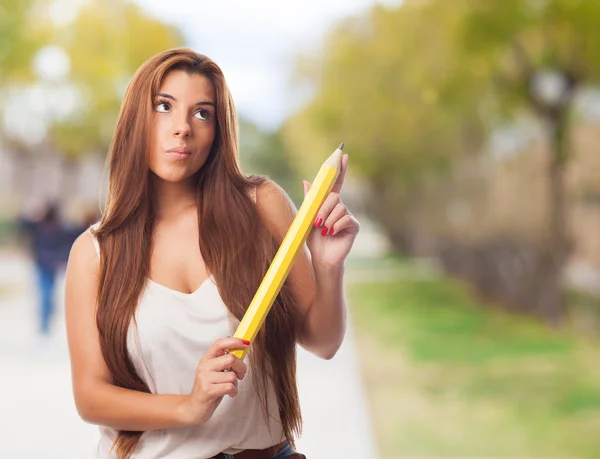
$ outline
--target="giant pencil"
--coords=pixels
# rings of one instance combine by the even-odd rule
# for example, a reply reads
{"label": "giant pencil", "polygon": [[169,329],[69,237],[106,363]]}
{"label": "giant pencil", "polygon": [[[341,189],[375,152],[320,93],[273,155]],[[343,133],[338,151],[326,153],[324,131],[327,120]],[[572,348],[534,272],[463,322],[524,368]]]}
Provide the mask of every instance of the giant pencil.
{"label": "giant pencil", "polygon": [[[322,165],[279,248],[236,331],[234,337],[239,338],[253,342],[283,284],[287,277],[295,259],[311,230],[317,214],[324,201],[329,194],[339,175],[341,165],[343,142]],[[248,350],[232,350],[231,353],[243,360]]]}

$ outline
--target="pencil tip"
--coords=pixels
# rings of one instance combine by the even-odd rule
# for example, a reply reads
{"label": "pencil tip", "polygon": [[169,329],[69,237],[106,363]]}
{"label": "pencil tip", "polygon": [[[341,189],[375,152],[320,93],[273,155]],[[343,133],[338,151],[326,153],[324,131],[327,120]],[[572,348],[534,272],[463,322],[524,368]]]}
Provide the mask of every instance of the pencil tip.
{"label": "pencil tip", "polygon": [[342,142],[338,148],[341,150],[343,150],[344,144],[344,142]]}
{"label": "pencil tip", "polygon": [[336,148],[334,152],[331,155],[325,162],[325,163],[334,168],[340,168],[343,155],[343,152],[341,151],[341,147],[343,147],[343,143],[340,147]]}

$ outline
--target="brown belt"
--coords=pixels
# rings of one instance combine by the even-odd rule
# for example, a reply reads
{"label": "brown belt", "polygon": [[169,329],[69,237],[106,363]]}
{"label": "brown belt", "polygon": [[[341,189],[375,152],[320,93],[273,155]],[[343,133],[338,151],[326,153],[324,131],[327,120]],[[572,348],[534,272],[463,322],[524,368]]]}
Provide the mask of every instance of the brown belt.
{"label": "brown belt", "polygon": [[[284,441],[279,444],[262,450],[251,449],[242,451],[232,456],[236,459],[270,459],[274,456],[285,446],[286,442]],[[305,459],[305,456],[300,454],[295,454],[287,457],[291,459],[295,458],[300,459]],[[224,453],[221,453],[217,455],[212,459],[225,459],[226,457]]]}

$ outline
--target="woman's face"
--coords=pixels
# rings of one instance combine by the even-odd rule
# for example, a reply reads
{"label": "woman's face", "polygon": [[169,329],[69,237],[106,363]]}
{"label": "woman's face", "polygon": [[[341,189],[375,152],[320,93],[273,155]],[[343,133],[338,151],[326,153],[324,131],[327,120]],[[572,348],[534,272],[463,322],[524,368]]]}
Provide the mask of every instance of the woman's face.
{"label": "woman's face", "polygon": [[161,179],[170,182],[184,181],[197,172],[203,165],[208,157],[215,136],[216,118],[216,103],[215,92],[212,82],[203,75],[189,75],[183,71],[176,70],[168,73],[164,79],[155,100],[151,135],[152,137],[149,165],[152,172]]}

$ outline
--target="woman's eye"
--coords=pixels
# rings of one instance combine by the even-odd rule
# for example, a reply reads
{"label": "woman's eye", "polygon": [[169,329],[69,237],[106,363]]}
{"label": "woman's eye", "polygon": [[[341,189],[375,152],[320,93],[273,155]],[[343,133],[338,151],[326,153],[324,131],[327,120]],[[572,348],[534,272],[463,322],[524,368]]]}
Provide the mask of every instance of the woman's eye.
{"label": "woman's eye", "polygon": [[165,103],[166,102],[162,102],[156,105],[156,110],[163,113],[167,112],[169,108],[169,104]]}
{"label": "woman's eye", "polygon": [[204,109],[200,109],[193,115],[196,117],[202,120],[209,120],[211,114],[209,110]]}

